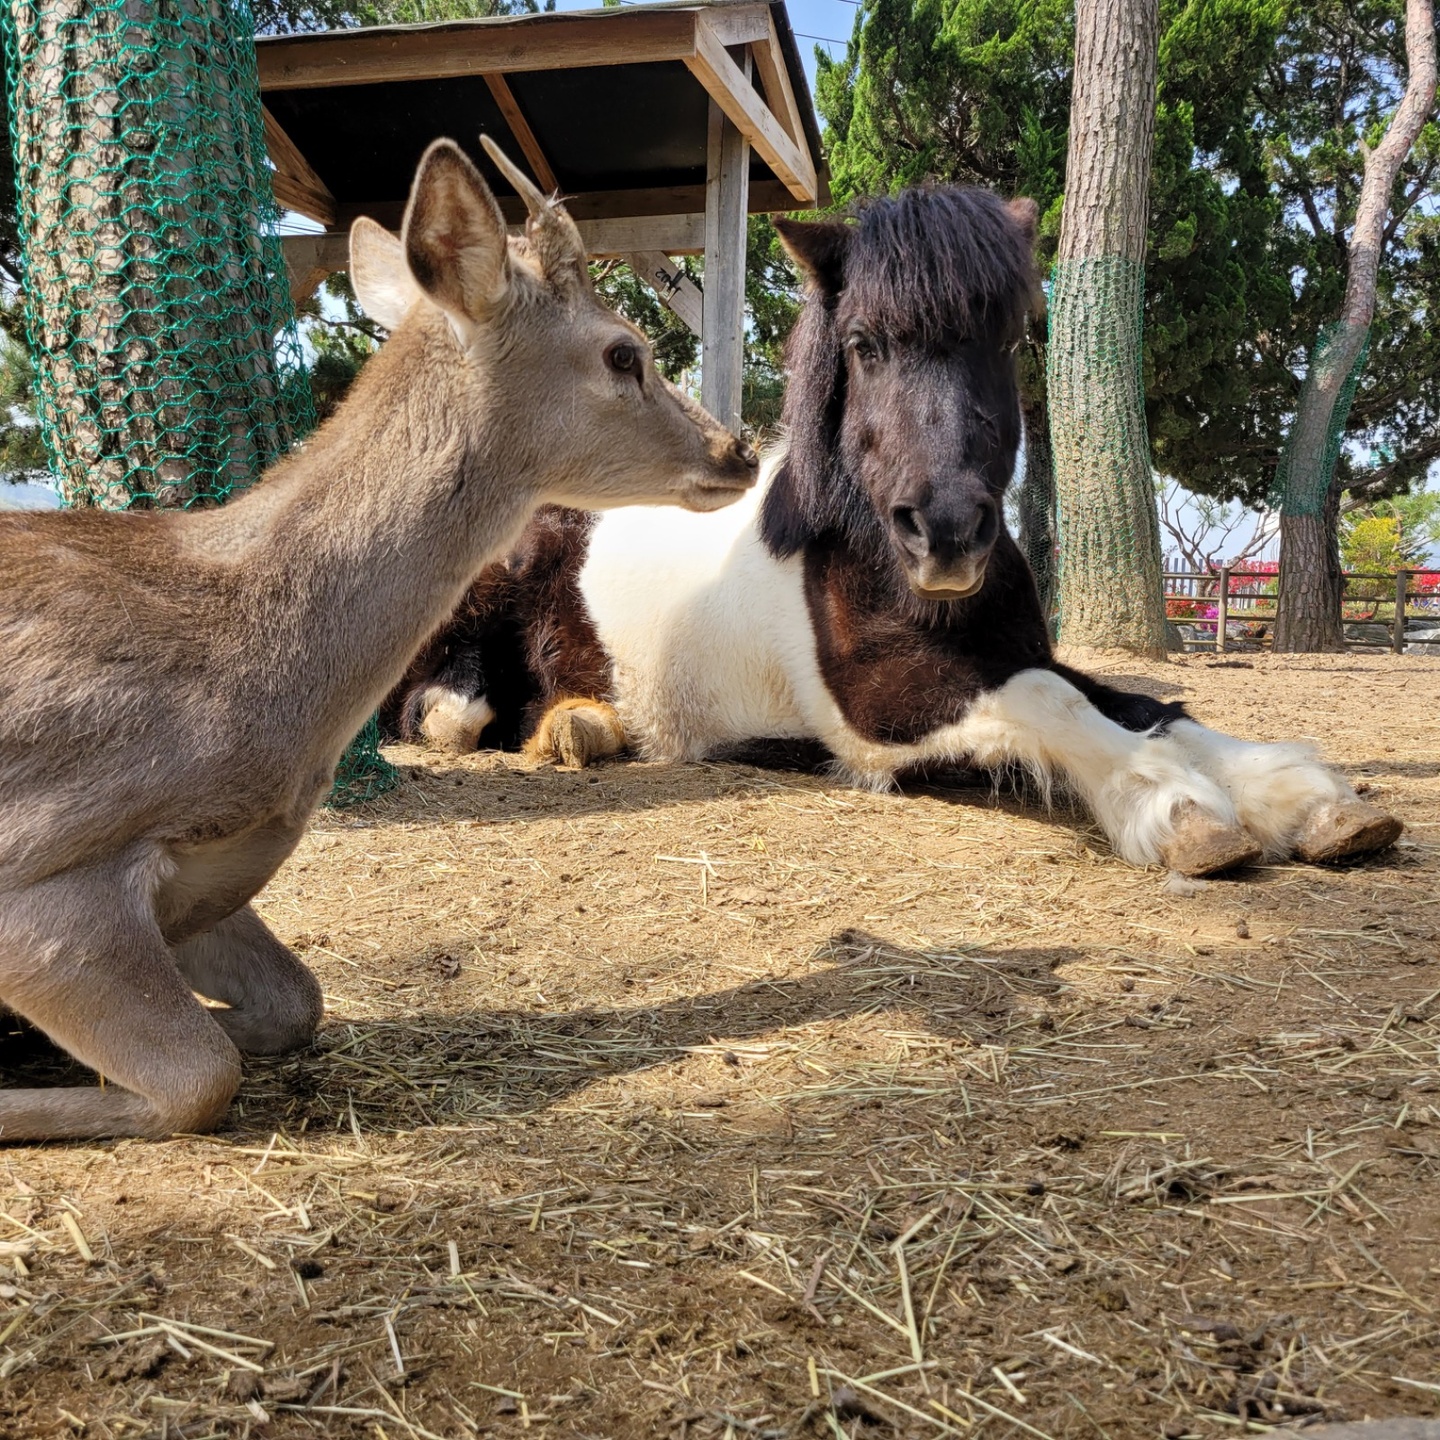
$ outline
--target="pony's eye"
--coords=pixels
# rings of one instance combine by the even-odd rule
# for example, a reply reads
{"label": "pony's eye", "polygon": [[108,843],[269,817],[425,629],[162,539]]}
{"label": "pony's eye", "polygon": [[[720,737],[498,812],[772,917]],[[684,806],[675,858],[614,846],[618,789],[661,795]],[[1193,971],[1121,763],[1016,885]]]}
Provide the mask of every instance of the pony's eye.
{"label": "pony's eye", "polygon": [[638,375],[640,364],[639,349],[630,341],[622,341],[614,344],[608,348],[605,354],[606,363],[614,372],[624,375]]}
{"label": "pony's eye", "polygon": [[879,358],[879,350],[873,338],[864,332],[855,332],[848,337],[847,345],[851,353],[864,364],[868,364]]}

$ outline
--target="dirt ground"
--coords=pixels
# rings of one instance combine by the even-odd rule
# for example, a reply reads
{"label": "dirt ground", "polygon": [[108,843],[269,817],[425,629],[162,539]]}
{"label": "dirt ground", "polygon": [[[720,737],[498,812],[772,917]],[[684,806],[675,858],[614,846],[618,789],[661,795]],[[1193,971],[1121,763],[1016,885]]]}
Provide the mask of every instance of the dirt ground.
{"label": "dirt ground", "polygon": [[[209,1137],[0,1151],[0,1435],[114,1437],[605,1437],[1207,1436],[1341,1418],[1440,1413],[1440,664],[1419,658],[1185,658],[1162,666],[1105,666],[1247,738],[1311,737],[1410,828],[1391,854],[1345,870],[1276,865],[1198,887],[1120,864],[1082,817],[960,782],[893,797],[856,793],[816,777],[710,765],[531,771],[513,755],[454,760],[398,748],[407,784],[369,807],[321,816],[260,907],[322,977],[330,1013],[314,1051],[251,1064],[225,1131]],[[37,1041],[3,1036],[8,1084],[77,1076]]]}

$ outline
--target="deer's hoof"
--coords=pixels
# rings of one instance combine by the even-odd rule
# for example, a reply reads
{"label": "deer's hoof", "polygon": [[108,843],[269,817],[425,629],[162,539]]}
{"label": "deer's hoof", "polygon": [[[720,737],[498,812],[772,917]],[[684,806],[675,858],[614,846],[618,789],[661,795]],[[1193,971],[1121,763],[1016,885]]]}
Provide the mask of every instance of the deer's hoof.
{"label": "deer's hoof", "polygon": [[1228,824],[1202,811],[1193,804],[1186,804],[1176,815],[1173,835],[1164,855],[1164,862],[1169,868],[1189,877],[1207,876],[1221,873],[1254,863],[1262,857],[1261,847],[1251,835],[1238,825]]}
{"label": "deer's hoof", "polygon": [[1296,846],[1296,854],[1308,863],[1332,863],[1373,853],[1387,848],[1394,844],[1404,830],[1399,820],[1376,807],[1360,800],[1324,804],[1311,814],[1300,834]]}

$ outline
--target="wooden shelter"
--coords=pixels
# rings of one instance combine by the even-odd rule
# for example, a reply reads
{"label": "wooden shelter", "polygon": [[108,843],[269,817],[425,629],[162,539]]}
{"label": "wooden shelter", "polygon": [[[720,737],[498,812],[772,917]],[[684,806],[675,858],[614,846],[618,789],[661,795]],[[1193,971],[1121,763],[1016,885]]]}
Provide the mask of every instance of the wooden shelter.
{"label": "wooden shelter", "polygon": [[[523,204],[479,149],[478,134],[489,133],[515,158],[527,162],[538,184],[562,193],[593,257],[622,257],[702,339],[702,400],[720,419],[738,425],[743,345],[746,214],[798,210],[828,203],[828,188],[808,86],[782,0],[684,0],[674,3],[257,38],[256,44],[275,194],[282,205],[323,225],[325,234],[285,238],[293,289],[302,297],[346,262],[346,230],[360,213],[397,228],[416,162],[430,140],[447,134],[480,163],[512,224],[523,221]],[[704,295],[673,264],[682,253],[706,256]]]}

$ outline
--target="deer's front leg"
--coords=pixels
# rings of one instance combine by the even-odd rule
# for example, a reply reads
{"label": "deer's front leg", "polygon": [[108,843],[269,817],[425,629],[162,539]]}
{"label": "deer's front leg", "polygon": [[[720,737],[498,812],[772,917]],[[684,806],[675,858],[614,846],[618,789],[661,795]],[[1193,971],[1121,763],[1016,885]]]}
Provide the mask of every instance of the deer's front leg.
{"label": "deer's front leg", "polygon": [[178,1132],[204,1132],[219,1124],[241,1080],[238,1050],[192,993],[154,919],[134,899],[135,887],[122,878],[85,873],[61,876],[16,894],[0,896],[0,1000],[73,1056],[102,1075],[104,1086],[42,1089],[0,1089],[0,1143],[119,1136],[161,1137]]}
{"label": "deer's front leg", "polygon": [[310,1044],[323,1015],[323,999],[317,979],[271,931],[249,903],[210,929],[174,947],[175,964],[193,990],[228,1007],[208,1012],[243,1053],[268,1055],[283,1053]]}

